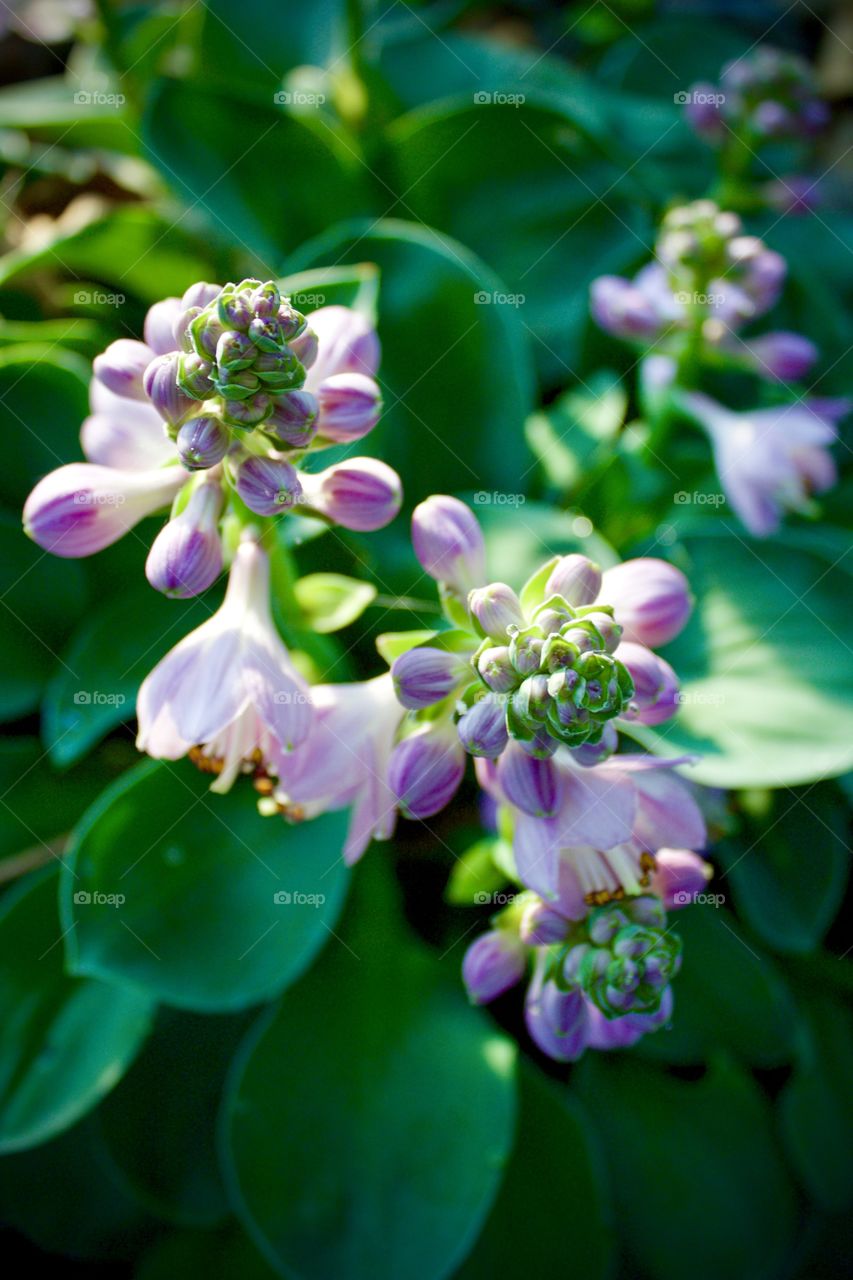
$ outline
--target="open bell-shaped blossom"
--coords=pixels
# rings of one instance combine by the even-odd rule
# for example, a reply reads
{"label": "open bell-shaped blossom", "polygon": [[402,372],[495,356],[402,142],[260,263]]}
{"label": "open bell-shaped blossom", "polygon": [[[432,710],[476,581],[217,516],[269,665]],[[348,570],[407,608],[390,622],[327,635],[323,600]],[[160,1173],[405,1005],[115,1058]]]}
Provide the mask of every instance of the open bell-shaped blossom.
{"label": "open bell-shaped blossom", "polygon": [[713,447],[717,472],[727,498],[749,531],[760,538],[776,531],[786,510],[802,510],[807,504],[812,493],[822,493],[835,483],[836,467],[828,448],[837,437],[837,423],[851,409],[850,400],[811,399],[786,405],[735,413],[702,392],[684,394],[681,402],[708,434]]}
{"label": "open bell-shaped blossom", "polygon": [[201,768],[217,775],[212,789],[226,792],[240,772],[248,770],[276,771],[278,759],[305,739],[311,728],[312,710],[309,689],[295,669],[275,627],[270,609],[268,556],[257,542],[248,537],[239,545],[232,564],[226,597],[218,611],[167,654],[142,683],[138,698],[138,748],[157,758],[174,760],[188,753]]}
{"label": "open bell-shaped blossom", "polygon": [[403,713],[395,697],[391,677],[387,674],[364,682],[319,685],[312,688],[313,718],[309,734],[296,751],[278,761],[278,781],[271,795],[276,807],[290,820],[308,819],[329,811],[351,806],[350,824],[342,855],[349,865],[360,859],[372,839],[387,840],[393,833],[397,815],[397,798],[389,784],[389,764],[392,747]]}

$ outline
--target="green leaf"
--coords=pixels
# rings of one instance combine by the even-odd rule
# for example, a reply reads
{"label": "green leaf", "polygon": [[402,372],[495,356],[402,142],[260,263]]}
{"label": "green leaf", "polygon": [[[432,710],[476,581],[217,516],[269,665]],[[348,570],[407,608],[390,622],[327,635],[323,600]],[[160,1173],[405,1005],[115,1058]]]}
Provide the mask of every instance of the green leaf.
{"label": "green leaf", "polygon": [[15,1228],[51,1254],[69,1254],[72,1258],[96,1261],[131,1258],[159,1225],[148,1216],[123,1184],[113,1166],[101,1138],[96,1118],[92,1116],[43,1146],[0,1158],[0,1216],[5,1224]]}
{"label": "green leaf", "polygon": [[[287,827],[278,817],[261,818],[248,780],[240,780],[226,796],[208,794],[209,780],[190,766],[148,762],[121,778],[87,813],[74,834],[73,850],[66,862],[61,896],[71,971],[132,983],[172,1005],[204,1012],[237,1010],[277,994],[304,971],[331,933],[345,893],[347,873],[340,857],[347,821],[346,813],[329,814],[300,826]],[[118,908],[80,900],[79,894],[122,894],[127,900]]]}
{"label": "green leaf", "polygon": [[152,1003],[144,994],[90,979],[70,977],[63,970],[62,936],[56,910],[56,875],[54,867],[5,897],[0,914],[0,1005],[4,1027],[3,1049],[0,1058],[0,1153],[13,1152],[42,1143],[66,1129],[95,1106],[123,1075],[147,1034],[153,1011]]}
{"label": "green leaf", "polygon": [[172,601],[153,590],[142,577],[137,584],[89,611],[63,654],[63,661],[46,691],[43,706],[42,734],[52,760],[61,767],[76,762],[112,729],[134,716],[136,695],[142,680],[171,647],[211,615],[218,601],[209,595],[189,601]]}
{"label": "green leaf", "polygon": [[500,1191],[473,1252],[456,1275],[458,1280],[493,1280],[497,1275],[543,1277],[554,1272],[555,1262],[567,1253],[581,1261],[584,1280],[604,1280],[612,1271],[614,1236],[602,1157],[595,1132],[580,1101],[566,1090],[560,1091],[532,1066],[525,1063],[520,1075],[520,1105],[516,1141]]}
{"label": "green leaf", "polygon": [[488,837],[479,840],[465,851],[454,863],[445,891],[445,900],[455,906],[467,906],[491,901],[492,894],[506,883],[506,878],[498,865],[496,847],[501,842],[496,838]]}
{"label": "green leaf", "polygon": [[[797,1032],[796,1010],[787,990],[772,964],[756,951],[754,940],[744,938],[742,926],[723,908],[709,905],[692,905],[673,913],[670,924],[683,941],[683,965],[674,985],[675,1009],[670,1027],[644,1039],[641,1050],[643,1056],[680,1064],[700,1064],[721,1047],[756,1066],[770,1068],[792,1060]],[[714,893],[713,882],[707,892]]]}
{"label": "green leaf", "polygon": [[[209,1226],[221,1221],[229,1211],[218,1167],[215,1140],[216,1117],[228,1065],[247,1027],[247,1015],[212,1018],[164,1010],[132,1068],[102,1106],[98,1114],[104,1139],[114,1162],[136,1194],[152,1212],[185,1226]],[[156,1123],[152,1123],[152,1099],[157,1104]]]}
{"label": "green leaf", "polygon": [[703,1079],[689,1083],[659,1073],[630,1060],[598,1054],[584,1061],[577,1073],[581,1097],[603,1138],[622,1238],[631,1256],[628,1274],[646,1273],[658,1280],[684,1280],[685,1259],[690,1257],[690,1275],[700,1280],[776,1280],[793,1245],[798,1225],[796,1198],[777,1149],[767,1104],[749,1076],[731,1063],[717,1062]]}
{"label": "green leaf", "polygon": [[354,622],[374,600],[377,594],[376,588],[372,584],[333,573],[314,573],[301,578],[295,583],[294,590],[298,604],[306,615],[308,627],[322,634],[338,631]]}
{"label": "green leaf", "polygon": [[91,760],[73,770],[61,773],[50,764],[40,740],[30,735],[4,739],[0,746],[0,858],[26,850],[37,859],[47,861],[55,850],[48,844],[66,836],[72,826],[101,791],[123,762],[120,758]]}
{"label": "green leaf", "polygon": [[233,1226],[224,1231],[216,1232],[186,1231],[173,1233],[157,1241],[143,1256],[134,1273],[135,1280],[174,1280],[179,1276],[183,1280],[233,1280],[236,1276],[243,1280],[273,1280],[277,1275],[252,1245],[244,1234]]}
{"label": "green leaf", "polygon": [[794,1168],[808,1194],[829,1212],[840,1212],[849,1208],[853,1197],[853,1108],[851,1104],[850,1081],[853,1070],[853,1037],[849,1009],[823,996],[809,993],[806,1010],[808,1034],[803,1038],[803,1049],[794,1074],[781,1092],[778,1102],[782,1137]]}
{"label": "green leaf", "polygon": [[[360,869],[360,891],[341,941],[329,946],[319,965],[260,1023],[234,1073],[224,1112],[225,1161],[235,1209],[276,1269],[307,1279],[436,1280],[450,1275],[471,1246],[494,1197],[511,1141],[514,1097],[514,1046],[469,1005],[430,955],[398,934],[375,868]],[[334,1015],[330,1017],[329,993],[334,991]]]}
{"label": "green leaf", "polygon": [[757,937],[778,951],[787,954],[807,953],[817,947],[830,926],[843,900],[848,878],[850,861],[846,810],[831,784],[797,791],[775,792],[775,806],[763,821],[749,824],[739,840],[724,842],[713,850],[725,868],[739,911]]}
{"label": "green leaf", "polygon": [[413,648],[426,644],[432,643],[441,633],[433,630],[422,629],[403,632],[383,633],[376,637],[375,644],[380,655],[389,666],[399,657]]}
{"label": "green leaf", "polygon": [[590,481],[594,472],[608,465],[613,456],[613,444],[624,420],[627,407],[627,395],[617,375],[603,369],[592,375],[583,385],[564,394],[553,405],[529,418],[526,425],[527,440],[538,459],[549,482],[563,492],[569,492]]}
{"label": "green leaf", "polygon": [[281,290],[289,295],[297,309],[307,312],[330,305],[341,305],[353,308],[364,314],[375,324],[379,287],[379,273],[372,263],[361,263],[354,266],[319,268],[290,275],[279,282]]}
{"label": "green leaf", "polygon": [[797,535],[787,531],[772,542],[761,542],[716,526],[684,532],[682,565],[697,601],[689,626],[663,653],[681,677],[682,703],[677,719],[655,730],[629,730],[645,745],[664,754],[697,753],[701,759],[688,770],[691,779],[710,786],[739,787],[791,786],[842,773],[853,765],[853,651],[840,639],[847,633],[850,580],[842,565],[826,560],[817,550],[797,544]]}
{"label": "green leaf", "polygon": [[13,720],[36,710],[52,672],[62,661],[59,652],[83,605],[83,575],[79,564],[51,557],[25,536],[17,518],[0,513],[0,637],[4,659],[0,672],[0,719]]}
{"label": "green leaf", "polygon": [[0,421],[5,439],[10,442],[0,480],[0,501],[17,513],[37,480],[63,463],[80,460],[79,428],[88,411],[88,383],[90,370],[86,361],[69,351],[50,350],[40,343],[6,348],[0,351]]}
{"label": "green leaf", "polygon": [[[256,104],[219,93],[206,81],[160,81],[155,84],[143,126],[148,154],[179,198],[203,214],[215,236],[254,254],[268,255],[274,262],[328,222],[330,208],[338,218],[352,216],[370,203],[363,192],[366,170],[329,129],[313,128],[301,118],[284,114],[274,103],[272,91]],[[336,259],[327,257],[320,265],[325,266]],[[285,174],[286,195],[280,177]],[[363,248],[359,260],[368,256]]]}
{"label": "green leaf", "polygon": [[50,243],[32,251],[13,251],[0,260],[0,283],[5,285],[39,269],[52,268],[85,280],[103,281],[114,287],[120,309],[124,302],[124,294],[132,294],[146,302],[153,302],[169,295],[180,294],[191,284],[208,276],[210,269],[209,259],[187,233],[173,221],[167,221],[150,209],[139,204],[115,210],[105,217],[95,219],[71,233],[60,231]]}
{"label": "green leaf", "polygon": [[302,248],[287,266],[291,272],[328,262],[376,261],[382,275],[378,327],[383,349],[380,377],[386,405],[381,420],[362,446],[393,465],[402,475],[407,503],[411,505],[432,493],[462,486],[516,493],[528,461],[520,425],[530,408],[533,391],[531,362],[523,326],[512,308],[477,304],[480,293],[501,291],[501,285],[486,266],[461,245],[425,227],[385,219],[379,222],[356,221],[338,227]]}
{"label": "green leaf", "polygon": [[287,71],[302,65],[321,66],[334,57],[343,62],[355,37],[346,36],[346,0],[316,0],[310,7],[270,6],[267,0],[243,0],[238,14],[230,0],[205,0],[205,17],[200,52],[205,74],[243,93],[272,95]]}

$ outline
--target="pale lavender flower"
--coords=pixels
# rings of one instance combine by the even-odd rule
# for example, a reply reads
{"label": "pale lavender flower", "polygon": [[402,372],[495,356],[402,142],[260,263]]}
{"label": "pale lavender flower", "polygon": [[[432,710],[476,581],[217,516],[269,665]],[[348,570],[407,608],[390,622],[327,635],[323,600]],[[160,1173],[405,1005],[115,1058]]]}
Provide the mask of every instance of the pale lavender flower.
{"label": "pale lavender flower", "polygon": [[434,815],[446,806],[460,785],[464,772],[466,755],[452,726],[445,724],[423,726],[395,746],[391,755],[389,770],[389,783],[398,801],[400,809],[408,818],[423,819]]}
{"label": "pale lavender flower", "polygon": [[828,448],[837,437],[837,421],[849,412],[850,401],[812,399],[787,405],[736,413],[701,392],[682,395],[682,405],[711,436],[717,472],[729,502],[752,534],[762,537],[777,531],[785,510],[802,510],[812,494],[828,490],[836,480],[836,467]]}
{"label": "pale lavender flower", "polygon": [[668,643],[680,633],[690,616],[693,600],[685,574],[662,559],[641,557],[626,561],[604,571],[599,600],[613,606],[615,619],[623,629],[623,639],[655,648]]}
{"label": "pale lavender flower", "polygon": [[412,518],[412,541],[415,555],[426,572],[437,581],[445,584],[462,596],[466,596],[470,590],[483,584],[486,576],[485,544],[481,528],[472,511],[462,501],[446,495],[433,495],[415,507]]}
{"label": "pale lavender flower", "polygon": [[635,686],[631,709],[626,713],[626,717],[646,725],[657,725],[665,722],[676,713],[679,703],[679,683],[671,665],[643,645],[624,640],[615,651],[615,655],[627,667]]}
{"label": "pale lavender flower", "polygon": [[373,458],[352,458],[317,473],[299,472],[303,490],[302,504],[344,528],[364,532],[377,530],[388,524],[398,514],[402,501],[401,483],[398,474],[385,463]]}
{"label": "pale lavender flower", "polygon": [[166,655],[146,678],[139,691],[137,709],[139,728],[137,747],[155,758],[174,760],[189,753],[199,767],[216,775],[212,790],[227,791],[241,771],[276,771],[278,759],[305,739],[311,727],[312,709],[308,687],[297,673],[272,619],[269,595],[269,562],[259,543],[247,538],[238,547],[230,572],[226,598],[217,612]]}
{"label": "pale lavender flower", "polygon": [[404,712],[395,699],[391,677],[387,674],[371,680],[344,685],[316,685],[311,692],[314,714],[310,731],[304,742],[290,755],[278,757],[278,780],[270,799],[288,820],[299,821],[342,808],[351,807],[350,825],[343,849],[344,860],[350,865],[361,857],[372,839],[387,840],[393,833],[397,815],[397,798],[389,783],[389,763],[394,740]]}

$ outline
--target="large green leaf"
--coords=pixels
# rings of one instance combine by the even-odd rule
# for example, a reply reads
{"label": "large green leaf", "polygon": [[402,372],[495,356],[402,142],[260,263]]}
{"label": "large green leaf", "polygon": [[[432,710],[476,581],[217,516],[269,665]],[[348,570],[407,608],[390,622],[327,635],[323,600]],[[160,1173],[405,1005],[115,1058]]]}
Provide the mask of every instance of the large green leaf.
{"label": "large green leaf", "polygon": [[129,293],[145,301],[153,302],[167,295],[182,293],[190,284],[209,275],[209,259],[183,227],[142,206],[130,206],[93,220],[77,230],[59,233],[50,243],[31,251],[13,251],[0,260],[0,283],[6,284],[34,270],[48,267],[71,274],[77,279],[107,282],[114,292],[119,315]]}
{"label": "large green leaf", "polygon": [[603,1138],[615,1196],[620,1232],[634,1263],[627,1274],[644,1274],[659,1280],[684,1280],[686,1259],[694,1280],[775,1280],[782,1273],[797,1230],[796,1199],[778,1152],[766,1103],[750,1078],[733,1064],[719,1063],[702,1079],[691,1083],[666,1076],[634,1062],[599,1055],[584,1062],[579,1071],[581,1095]]}
{"label": "large green leaf", "polygon": [[273,1280],[277,1273],[267,1263],[243,1233],[233,1223],[228,1229],[218,1232],[187,1231],[175,1232],[157,1241],[143,1256],[134,1274],[136,1280],[174,1280],[179,1276],[184,1280],[233,1280],[236,1276],[243,1280]]}
{"label": "large green leaf", "polygon": [[802,1049],[795,1073],[785,1086],[779,1098],[781,1133],[793,1166],[809,1195],[826,1210],[838,1212],[849,1208],[853,1194],[853,1105],[851,1101],[850,1082],[853,1071],[853,1033],[849,1009],[824,996],[815,997],[810,992],[806,1011],[808,1032],[801,1040]]}
{"label": "large green leaf", "polygon": [[[796,1011],[789,994],[772,964],[757,953],[755,941],[745,936],[742,926],[722,907],[707,904],[688,906],[673,913],[669,924],[683,940],[683,966],[674,984],[675,1009],[670,1027],[642,1041],[642,1055],[669,1062],[699,1065],[720,1047],[757,1066],[774,1067],[791,1060],[796,1042],[797,1026]],[[716,893],[713,882],[707,892]]]}
{"label": "large green leaf", "polygon": [[0,719],[15,719],[36,709],[51,674],[63,662],[60,653],[70,629],[83,606],[83,575],[78,564],[58,560],[48,555],[26,537],[16,517],[2,513],[0,517],[0,638],[4,659],[0,673]]}
{"label": "large green leaf", "polygon": [[117,1083],[137,1052],[148,1031],[153,1010],[152,1002],[144,993],[86,978],[69,977],[64,971],[62,941],[56,907],[56,872],[52,868],[4,899],[0,920],[0,1006],[4,1028],[0,1068],[0,1152],[12,1152],[44,1142],[73,1125]]}
{"label": "large green leaf", "polygon": [[[0,1215],[5,1225],[15,1228],[51,1254],[66,1253],[73,1258],[96,1261],[131,1258],[159,1225],[142,1208],[117,1175],[101,1137],[96,1119],[93,1115],[45,1145],[0,1158]],[[94,1028],[88,1027],[88,1035],[94,1036]]]}
{"label": "large green leaf", "polygon": [[758,821],[749,823],[739,839],[723,842],[714,852],[724,866],[740,913],[757,936],[782,953],[805,953],[815,949],[830,926],[843,899],[849,872],[850,857],[847,811],[831,784],[776,793],[774,806]]}
{"label": "large green leaf", "polygon": [[585,1280],[599,1280],[610,1275],[614,1242],[613,1224],[598,1139],[579,1100],[567,1091],[559,1091],[533,1067],[526,1064],[520,1075],[520,1104],[516,1143],[500,1190],[475,1249],[457,1274],[458,1280],[491,1280],[500,1275],[546,1276],[568,1247],[572,1257],[582,1261]]}
{"label": "large green leaf", "polygon": [[[171,1005],[202,1011],[236,1010],[275,995],[302,973],[331,934],[345,893],[347,875],[340,856],[347,820],[345,812],[327,815],[300,826],[287,827],[278,817],[260,818],[248,780],[240,780],[226,796],[208,794],[208,779],[189,766],[147,762],[122,778],[89,810],[75,832],[73,850],[66,863],[62,895],[68,959],[73,971],[136,984]],[[105,904],[99,895],[125,897],[119,906]]]}
{"label": "large green leaf", "polygon": [[92,759],[72,770],[60,773],[50,762],[39,739],[24,735],[0,741],[0,857],[27,851],[35,857],[49,859],[51,849],[50,842],[66,836],[74,824],[124,762],[119,752],[110,753],[110,759]]}
{"label": "large green leaf", "polygon": [[310,6],[270,5],[268,0],[243,0],[237,12],[230,0],[205,0],[205,16],[201,44],[201,56],[205,74],[247,96],[270,95],[278,88],[285,73],[301,65],[323,66],[333,57],[343,64],[352,42],[347,33],[347,10],[354,8],[343,0],[315,0]]}
{"label": "large green leaf", "polygon": [[141,576],[135,586],[93,608],[78,627],[46,692],[43,707],[43,736],[52,760],[62,767],[75,762],[115,726],[133,717],[136,696],[141,681],[171,647],[212,614],[218,600],[206,595],[190,601],[171,601],[153,590]]}
{"label": "large green leaf", "polygon": [[732,787],[792,786],[845,772],[853,766],[853,650],[846,644],[850,579],[839,559],[835,563],[788,532],[772,542],[760,542],[708,522],[709,527],[685,532],[681,562],[696,597],[695,611],[686,629],[664,652],[682,679],[682,705],[676,719],[658,729],[631,731],[653,749],[667,754],[696,753],[701,759],[689,769],[689,777],[705,784]]}
{"label": "large green leaf", "polygon": [[399,935],[374,871],[363,876],[343,938],[328,947],[319,965],[280,1002],[249,1039],[234,1077],[224,1116],[225,1156],[235,1209],[270,1260],[285,1275],[337,1280],[435,1280],[449,1276],[472,1244],[493,1199],[511,1141],[514,1093],[514,1049],[443,975],[433,958]]}
{"label": "large green leaf", "polygon": [[265,270],[272,275],[281,255],[328,223],[330,216],[345,217],[364,212],[371,206],[363,190],[368,172],[355,155],[319,124],[314,127],[276,107],[271,90],[265,102],[249,103],[215,92],[207,82],[161,80],[154,90],[145,121],[145,138],[150,157],[178,196],[206,220],[217,239],[235,242],[242,250],[269,258],[274,267]]}
{"label": "large green leaf", "polygon": [[86,361],[72,352],[49,348],[37,343],[10,347],[0,351],[0,416],[4,437],[9,443],[0,480],[0,503],[18,512],[36,481],[63,463],[80,460],[82,456],[79,440],[80,425],[88,412],[88,382],[90,370]]}
{"label": "large green leaf", "polygon": [[[215,1123],[225,1074],[238,1042],[247,1029],[247,1015],[208,1017],[163,1010],[138,1059],[98,1112],[103,1137],[115,1163],[144,1204],[153,1212],[186,1226],[211,1226],[226,1217],[228,1208],[218,1167],[215,1143]],[[152,1099],[157,1099],[156,1123],[152,1123]]]}
{"label": "large green leaf", "polygon": [[506,289],[472,253],[447,237],[409,223],[391,221],[349,223],[304,246],[287,265],[290,272],[330,262],[376,261],[383,275],[379,301],[379,333],[384,347],[379,377],[384,389],[385,407],[381,421],[361,447],[384,458],[402,474],[407,502],[412,504],[432,492],[472,487],[518,494],[528,457],[521,428],[533,394],[531,365],[524,330],[513,307],[478,304],[478,297],[500,295]]}

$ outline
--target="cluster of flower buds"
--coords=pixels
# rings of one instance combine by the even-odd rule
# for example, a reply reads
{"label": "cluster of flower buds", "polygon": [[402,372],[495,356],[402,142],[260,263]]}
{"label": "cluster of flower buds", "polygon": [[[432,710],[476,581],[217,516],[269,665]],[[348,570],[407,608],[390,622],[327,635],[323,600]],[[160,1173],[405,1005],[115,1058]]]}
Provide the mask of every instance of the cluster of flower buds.
{"label": "cluster of flower buds", "polygon": [[[616,748],[619,718],[657,725],[677,710],[677,680],[671,667],[647,646],[666,643],[684,626],[690,611],[690,592],[681,571],[657,559],[632,561],[603,572],[584,555],[557,556],[543,565],[518,594],[502,582],[480,585],[486,577],[483,535],[473,513],[458,499],[436,495],[417,507],[413,517],[414,546],[423,567],[440,581],[441,594],[452,629],[411,647],[392,663],[392,676],[400,703],[410,712],[410,732],[395,753],[401,802],[408,811],[425,817],[424,794],[436,805],[444,798],[441,783],[457,781],[463,752],[486,759],[496,760],[514,743],[529,759],[547,761],[561,748],[571,749],[583,765],[606,759]],[[446,759],[445,771],[438,767],[436,755]]]}
{"label": "cluster of flower buds", "polygon": [[673,209],[665,216],[656,245],[656,260],[642,268],[632,280],[607,275],[594,281],[591,288],[591,312],[598,325],[616,336],[679,359],[697,357],[715,367],[744,368],[772,382],[791,382],[806,376],[819,356],[816,347],[804,336],[782,330],[744,339],[739,330],[771,309],[778,300],[788,270],[784,259],[755,236],[744,234],[739,216],[721,209],[711,200],[699,200]]}
{"label": "cluster of flower buds", "polygon": [[400,482],[394,470],[372,458],[350,458],[319,471],[301,465],[306,456],[328,446],[356,441],[370,431],[380,417],[381,397],[374,377],[379,363],[379,342],[369,322],[357,312],[337,306],[323,308],[305,319],[272,281],[245,280],[238,285],[195,284],[183,295],[154,304],[145,321],[145,342],[119,339],[94,361],[91,415],[83,425],[81,439],[88,462],[61,467],[38,484],[25,505],[25,530],[44,548],[62,556],[85,556],[108,546],[146,516],[172,504],[172,518],[155,540],[145,569],[152,585],[171,596],[192,597],[210,586],[223,567],[221,528],[250,519],[301,510],[353,530],[368,531],[383,527],[397,514],[401,500]]}
{"label": "cluster of flower buds", "polygon": [[767,139],[794,139],[812,136],[823,130],[829,121],[829,110],[818,95],[811,69],[806,61],[797,55],[767,46],[760,46],[748,54],[726,64],[721,72],[719,86],[704,82],[694,85],[686,96],[685,116],[697,133],[711,143],[722,144],[731,133],[742,138],[755,148]]}
{"label": "cluster of flower buds", "polygon": [[659,867],[652,890],[594,908],[579,920],[528,890],[517,894],[511,904],[492,918],[492,928],[469,945],[462,966],[463,980],[472,1003],[485,1004],[505,993],[532,971],[525,1003],[526,1024],[532,1040],[543,1053],[560,1063],[574,1061],[586,1051],[626,1047],[669,1022],[673,1008],[672,982],[680,969],[681,941],[667,923],[667,910],[687,903],[704,888],[711,873],[709,864],[689,850],[667,849],[659,851]]}

